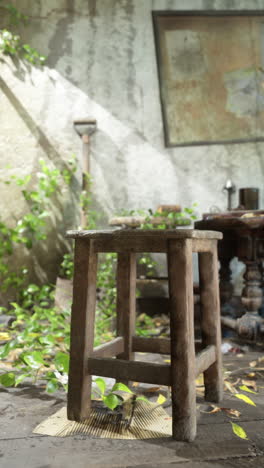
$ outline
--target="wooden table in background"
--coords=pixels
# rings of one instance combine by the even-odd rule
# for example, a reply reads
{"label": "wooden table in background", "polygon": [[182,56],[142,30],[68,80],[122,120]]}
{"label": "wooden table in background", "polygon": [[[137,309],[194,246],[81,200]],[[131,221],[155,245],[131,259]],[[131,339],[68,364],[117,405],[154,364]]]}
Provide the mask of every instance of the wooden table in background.
{"label": "wooden table in background", "polygon": [[195,229],[219,231],[223,233],[223,238],[218,245],[218,253],[220,264],[220,294],[222,306],[230,301],[233,291],[233,287],[231,283],[231,274],[230,263],[233,258],[236,257],[245,264],[246,268],[244,275],[244,286],[241,296],[242,303],[247,313],[254,314],[256,318],[263,301],[263,293],[262,289],[263,281],[263,271],[262,264],[264,257],[264,211],[237,211],[213,214],[204,214],[202,220],[195,223]]}

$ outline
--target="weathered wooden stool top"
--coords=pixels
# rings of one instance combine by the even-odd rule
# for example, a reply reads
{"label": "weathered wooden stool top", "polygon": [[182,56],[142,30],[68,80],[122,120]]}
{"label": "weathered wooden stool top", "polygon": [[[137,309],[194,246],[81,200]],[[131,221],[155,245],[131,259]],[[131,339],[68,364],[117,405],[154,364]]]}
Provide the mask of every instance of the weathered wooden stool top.
{"label": "weathered wooden stool top", "polygon": [[132,237],[136,239],[151,237],[165,239],[171,238],[176,239],[188,238],[203,239],[222,239],[223,236],[221,232],[213,231],[206,231],[191,229],[142,229],[138,230],[130,229],[117,229],[113,230],[109,229],[107,230],[72,230],[67,232],[66,237],[71,238],[85,238],[102,240],[106,240],[112,237],[116,239],[124,240],[128,239]]}
{"label": "weathered wooden stool top", "polygon": [[210,241],[222,239],[222,233],[211,231],[205,231],[190,229],[168,229],[164,230],[154,229],[139,230],[129,229],[120,229],[112,230],[76,230],[67,232],[67,238],[87,240],[92,242],[94,252],[150,252],[163,253],[167,252],[168,248],[167,242],[171,240],[175,240],[192,239],[192,248],[193,252],[210,251]]}

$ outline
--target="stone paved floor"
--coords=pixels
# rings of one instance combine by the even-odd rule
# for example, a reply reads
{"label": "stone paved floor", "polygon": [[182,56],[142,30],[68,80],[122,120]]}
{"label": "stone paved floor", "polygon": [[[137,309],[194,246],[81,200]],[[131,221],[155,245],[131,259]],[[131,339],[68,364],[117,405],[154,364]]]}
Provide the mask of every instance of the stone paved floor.
{"label": "stone paved floor", "polygon": [[[198,415],[198,434],[196,440],[192,443],[176,442],[170,439],[159,439],[130,441],[88,438],[88,436],[78,436],[63,438],[56,438],[32,434],[35,426],[66,404],[65,394],[57,393],[53,396],[46,394],[42,388],[28,385],[13,389],[0,389],[0,414],[1,418],[0,441],[0,468],[66,468],[70,467],[79,468],[105,467],[140,468],[223,468],[264,468],[264,372],[259,372],[256,379],[260,390],[257,395],[252,395],[257,407],[248,405],[226,392],[221,406],[239,410],[242,414],[238,422],[248,434],[249,440],[242,440],[233,434],[229,418],[221,412],[213,414],[207,414],[200,411],[206,408],[200,396],[197,400],[199,406]],[[260,350],[248,352],[241,357],[230,355],[224,357],[224,367],[240,377],[248,372],[246,368],[249,362],[264,354]],[[162,356],[156,356],[156,360],[162,360]]]}

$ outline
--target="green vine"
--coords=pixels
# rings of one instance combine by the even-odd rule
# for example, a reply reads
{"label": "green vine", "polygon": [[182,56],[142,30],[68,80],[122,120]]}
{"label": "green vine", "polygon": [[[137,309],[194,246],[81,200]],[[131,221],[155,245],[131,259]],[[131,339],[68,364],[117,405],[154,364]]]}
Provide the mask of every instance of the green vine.
{"label": "green vine", "polygon": [[[68,168],[61,173],[58,169],[47,166],[41,159],[38,179],[30,189],[31,176],[21,177],[13,176],[8,180],[1,181],[8,185],[15,183],[20,189],[28,208],[27,212],[11,228],[1,219],[0,226],[0,286],[3,291],[16,287],[17,293],[17,300],[10,303],[9,309],[1,308],[1,312],[12,314],[15,318],[10,328],[0,327],[0,341],[7,341],[0,349],[0,358],[10,365],[13,370],[0,375],[0,383],[4,386],[15,386],[30,377],[34,381],[40,378],[46,380],[46,390],[51,393],[61,387],[67,389],[68,358],[70,335],[70,310],[57,311],[54,305],[54,285],[44,285],[28,284],[27,270],[23,268],[15,272],[12,267],[17,247],[23,245],[29,250],[37,243],[46,239],[47,235],[47,221],[52,211],[52,203],[55,197],[64,187],[69,185],[76,170],[76,162],[74,157],[68,163]],[[7,261],[9,257],[11,261]]]}
{"label": "green vine", "polygon": [[11,267],[14,262],[10,261],[16,250],[19,246],[24,245],[29,251],[38,242],[47,238],[47,221],[52,211],[52,196],[60,191],[63,183],[69,185],[72,177],[76,169],[76,163],[74,158],[68,162],[68,177],[67,179],[61,175],[58,169],[48,167],[44,161],[40,159],[40,171],[34,189],[28,189],[31,178],[30,174],[24,177],[11,176],[10,180],[2,180],[1,182],[7,185],[16,184],[21,190],[21,195],[24,199],[29,210],[19,219],[15,223],[12,227],[8,225],[0,218],[0,290],[5,291],[12,287],[17,288],[21,287],[26,281],[28,271],[25,267],[15,270]]}
{"label": "green vine", "polygon": [[28,44],[23,43],[20,35],[13,32],[11,30],[21,24],[26,26],[29,22],[29,18],[18,10],[11,4],[4,2],[4,0],[0,0],[0,11],[2,10],[6,18],[8,23],[7,28],[0,29],[0,51],[4,54],[8,55],[12,57],[18,57],[23,59],[32,64],[37,65],[42,65],[46,62],[46,57],[38,52],[35,48]]}
{"label": "green vine", "polygon": [[[11,366],[11,370],[0,375],[0,383],[4,386],[17,386],[30,377],[35,382],[40,379],[46,382],[46,391],[52,393],[61,387],[67,389],[68,360],[70,337],[70,309],[57,310],[54,305],[54,285],[44,285],[28,284],[28,271],[24,266],[17,270],[13,269],[14,260],[17,250],[23,246],[29,251],[40,241],[45,241],[47,234],[47,222],[52,213],[54,198],[65,186],[69,186],[76,169],[76,161],[74,157],[68,163],[68,168],[61,172],[57,169],[49,166],[41,160],[37,180],[33,181],[30,175],[24,177],[12,176],[7,180],[0,181],[10,187],[14,184],[19,187],[28,209],[26,213],[11,226],[0,219],[0,290],[5,291],[16,291],[16,299],[11,302],[8,309],[0,308],[0,313],[9,313],[15,317],[11,327],[0,326],[0,341],[5,343],[0,349],[0,360]],[[106,253],[100,260],[97,285],[98,293],[96,316],[95,346],[109,340],[114,336],[115,320],[115,301],[116,295],[115,274],[117,258],[114,253]],[[85,213],[88,229],[96,227],[98,215],[91,207],[92,203],[91,192],[91,180],[87,175],[86,194],[84,190],[80,196],[80,207]],[[64,256],[59,273],[65,278],[71,279],[73,275],[73,252],[68,252]],[[153,320],[146,318],[145,323],[147,329],[154,329]],[[144,321],[141,315],[140,324],[141,334],[144,327]]]}

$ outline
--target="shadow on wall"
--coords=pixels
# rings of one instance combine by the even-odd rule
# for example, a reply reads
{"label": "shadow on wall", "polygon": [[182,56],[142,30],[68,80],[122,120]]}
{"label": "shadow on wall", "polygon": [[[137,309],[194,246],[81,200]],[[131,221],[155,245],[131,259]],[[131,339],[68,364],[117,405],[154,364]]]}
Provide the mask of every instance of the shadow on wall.
{"label": "shadow on wall", "polygon": [[[58,133],[69,139],[69,125],[73,118],[90,115],[98,121],[99,132],[93,138],[92,147],[97,159],[93,167],[97,185],[94,192],[108,213],[117,209],[155,208],[159,203],[182,202],[182,187],[177,181],[184,179],[186,187],[190,178],[181,166],[191,166],[190,158],[184,158],[183,152],[177,153],[177,161],[170,157],[174,150],[164,148],[162,123],[151,11],[151,3],[131,0],[115,0],[107,2],[84,1],[76,2],[70,0],[63,3],[63,9],[53,9],[49,4],[41,6],[32,3],[32,14],[30,24],[23,31],[23,41],[34,41],[35,46],[48,55],[45,72],[47,80],[36,82],[32,85],[34,103],[38,101],[37,89],[46,96],[45,102],[40,99],[43,112],[42,117],[50,137],[56,125],[55,115],[60,113],[61,119],[58,123]],[[185,204],[190,205],[192,201],[192,193],[188,186],[184,193],[186,197]],[[158,178],[153,176],[154,169],[159,167],[163,176]],[[22,99],[23,86],[18,87],[18,94]],[[30,88],[26,82],[26,92],[31,93]],[[108,170],[110,158],[112,167]]]}
{"label": "shadow on wall", "polygon": [[[61,156],[56,150],[47,137],[38,125],[34,121],[28,112],[12,91],[8,86],[4,80],[0,76],[0,87],[3,92],[6,96],[18,114],[25,123],[32,134],[36,138],[37,142],[41,147],[47,156],[58,169],[62,171],[62,170],[67,168],[66,164],[61,158]],[[75,179],[75,183],[78,184],[76,177]]]}
{"label": "shadow on wall", "polygon": [[[45,65],[52,70],[56,69],[58,73],[80,90],[103,107],[111,110],[111,114],[129,126],[144,138],[144,118],[145,98],[159,112],[161,117],[157,68],[156,64],[151,9],[150,5],[142,6],[142,2],[131,0],[117,0],[98,2],[94,0],[75,2],[71,0],[67,0],[64,7],[60,9],[46,8],[48,14],[42,15],[40,6],[34,5],[31,20],[28,26],[22,30],[23,40],[29,43],[34,39],[37,48],[47,54],[47,61]],[[18,78],[22,80],[24,72],[20,75],[18,70]],[[145,53],[146,46],[149,53]]]}

